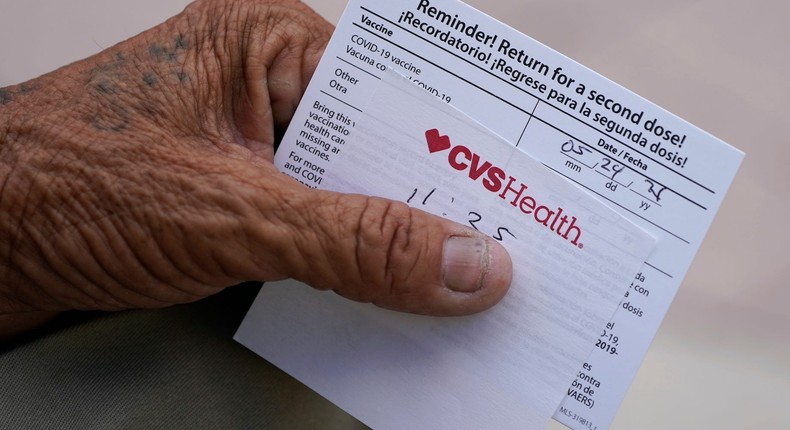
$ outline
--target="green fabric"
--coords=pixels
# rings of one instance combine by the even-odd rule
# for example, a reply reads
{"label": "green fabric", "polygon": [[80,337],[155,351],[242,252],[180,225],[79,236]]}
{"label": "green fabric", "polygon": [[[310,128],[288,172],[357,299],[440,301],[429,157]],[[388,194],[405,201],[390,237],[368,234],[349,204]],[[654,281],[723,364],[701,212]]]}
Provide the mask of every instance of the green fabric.
{"label": "green fabric", "polygon": [[366,427],[318,395],[233,340],[232,336],[258,290],[256,284],[244,284],[197,303],[158,310],[100,314],[71,313],[26,338],[6,346],[0,354],[0,427],[12,429],[41,428],[78,429],[136,429],[143,428],[190,429],[362,429]]}

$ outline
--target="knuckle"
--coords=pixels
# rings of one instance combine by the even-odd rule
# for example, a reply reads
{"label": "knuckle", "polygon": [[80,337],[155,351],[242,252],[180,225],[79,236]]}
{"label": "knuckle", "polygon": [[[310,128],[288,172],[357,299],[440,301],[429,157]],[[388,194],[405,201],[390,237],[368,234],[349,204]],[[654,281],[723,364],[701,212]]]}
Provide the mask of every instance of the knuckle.
{"label": "knuckle", "polygon": [[412,210],[405,203],[367,197],[358,218],[358,225],[356,229],[356,262],[363,283],[367,284],[370,301],[382,296],[390,296],[400,294],[404,279],[408,279],[420,260],[423,253],[415,240],[415,224]]}

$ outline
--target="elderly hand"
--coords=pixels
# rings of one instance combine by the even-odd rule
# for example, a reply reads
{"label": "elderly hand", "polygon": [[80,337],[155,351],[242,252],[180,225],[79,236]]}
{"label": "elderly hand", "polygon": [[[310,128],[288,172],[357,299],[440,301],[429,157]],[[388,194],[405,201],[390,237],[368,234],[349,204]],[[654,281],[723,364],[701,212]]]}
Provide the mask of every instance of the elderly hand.
{"label": "elderly hand", "polygon": [[287,125],[330,36],[333,27],[300,2],[284,0],[203,0],[192,4],[177,17],[97,55],[25,83],[0,90],[0,314],[4,332],[19,331],[54,312],[71,309],[102,309],[151,308],[197,300],[243,280],[276,280],[291,277],[323,290],[333,290],[344,297],[402,311],[438,315],[467,315],[490,307],[504,295],[511,280],[511,262],[504,248],[471,229],[385,199],[310,190],[275,170],[271,163],[275,140]]}

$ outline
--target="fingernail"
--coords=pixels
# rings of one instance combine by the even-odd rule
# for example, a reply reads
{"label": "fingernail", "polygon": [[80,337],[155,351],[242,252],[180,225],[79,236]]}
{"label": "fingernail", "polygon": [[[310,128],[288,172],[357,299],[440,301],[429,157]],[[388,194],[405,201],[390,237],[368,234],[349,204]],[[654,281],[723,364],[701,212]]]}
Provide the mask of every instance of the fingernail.
{"label": "fingernail", "polygon": [[480,238],[457,236],[451,236],[446,240],[443,250],[443,270],[442,274],[444,285],[451,290],[459,292],[473,292],[480,289],[491,267],[491,251],[487,242]]}

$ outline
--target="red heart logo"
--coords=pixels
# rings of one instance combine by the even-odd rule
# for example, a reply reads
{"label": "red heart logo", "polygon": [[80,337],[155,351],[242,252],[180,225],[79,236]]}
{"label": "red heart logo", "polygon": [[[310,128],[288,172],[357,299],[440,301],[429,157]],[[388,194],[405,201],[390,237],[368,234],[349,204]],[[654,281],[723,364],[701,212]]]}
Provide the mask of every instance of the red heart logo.
{"label": "red heart logo", "polygon": [[445,150],[450,148],[451,144],[450,140],[448,136],[442,136],[437,129],[432,129],[425,132],[426,139],[428,146],[429,152],[433,153]]}

